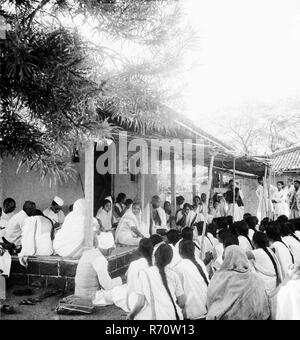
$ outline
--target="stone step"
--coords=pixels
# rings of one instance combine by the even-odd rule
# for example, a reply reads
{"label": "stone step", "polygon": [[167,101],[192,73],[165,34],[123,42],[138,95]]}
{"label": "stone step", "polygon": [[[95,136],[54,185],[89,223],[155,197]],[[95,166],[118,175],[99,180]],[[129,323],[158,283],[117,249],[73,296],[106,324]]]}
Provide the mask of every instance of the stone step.
{"label": "stone step", "polygon": [[[26,268],[20,264],[17,256],[13,256],[12,259],[11,274],[8,280],[8,285],[20,285],[37,286],[43,288],[58,288],[74,292],[74,281],[77,267],[79,260],[63,258],[58,256],[32,257],[28,257],[28,267]],[[136,247],[131,247],[117,246],[117,247],[108,258],[108,263],[109,273],[113,278],[125,274],[131,261],[138,259],[139,255]]]}

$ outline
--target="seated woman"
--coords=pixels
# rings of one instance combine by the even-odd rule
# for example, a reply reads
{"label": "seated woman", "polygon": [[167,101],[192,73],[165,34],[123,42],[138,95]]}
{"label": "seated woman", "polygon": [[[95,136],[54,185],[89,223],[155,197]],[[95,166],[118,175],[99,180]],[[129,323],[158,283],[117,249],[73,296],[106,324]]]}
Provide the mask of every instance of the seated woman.
{"label": "seated woman", "polygon": [[104,254],[108,256],[111,251],[102,248],[101,242],[98,242],[98,238],[97,235],[94,239],[94,248],[89,250],[84,251],[79,261],[76,272],[75,279],[75,296],[91,299],[95,305],[95,299],[99,301],[99,296],[97,297],[98,294],[102,296],[104,294],[109,293],[110,290],[116,286],[122,285],[122,279],[123,278],[119,277],[112,279],[108,272],[108,262]]}
{"label": "seated woman", "polygon": [[294,228],[293,224],[289,223],[285,223],[281,225],[281,234],[283,242],[290,248],[293,254],[295,264],[299,264],[300,266],[300,239],[296,236],[294,232]]}
{"label": "seated woman", "polygon": [[253,245],[249,237],[249,228],[248,224],[244,221],[234,222],[233,226],[238,234],[239,246],[247,252],[247,251],[251,251],[254,249],[253,246]]}
{"label": "seated woman", "polygon": [[111,198],[106,198],[103,202],[96,216],[97,222],[98,220],[99,228],[97,225],[96,231],[99,236],[100,234],[101,242],[105,242],[108,245],[114,245],[114,240],[112,222],[112,202]]}
{"label": "seated woman", "polygon": [[19,256],[20,262],[24,265],[26,265],[23,258],[30,256],[49,256],[53,254],[52,236],[53,228],[53,224],[50,219],[44,216],[40,210],[35,210],[32,212],[32,216],[26,218],[22,230],[22,234],[21,243],[22,249],[18,256]]}
{"label": "seated woman", "polygon": [[252,241],[253,236],[256,231],[258,230],[257,227],[259,222],[257,217],[255,216],[246,216],[244,219],[244,220],[248,225],[249,228],[248,233],[249,239]]}
{"label": "seated woman", "polygon": [[280,288],[278,293],[276,297],[276,315],[275,320],[300,320],[300,292],[299,288],[300,272],[300,266],[295,265],[290,271],[287,279],[285,283]]}
{"label": "seated woman", "polygon": [[280,224],[277,222],[270,222],[266,228],[266,234],[270,243],[270,247],[274,252],[276,256],[279,261],[283,279],[286,277],[288,271],[288,267],[292,264],[294,264],[294,257],[290,249],[287,244],[285,244],[281,237],[280,232]]}
{"label": "seated woman", "polygon": [[276,256],[273,251],[269,247],[269,242],[267,237],[265,233],[261,232],[256,232],[253,236],[253,243],[255,248],[252,252],[252,257],[248,252],[248,258],[250,258],[257,273],[263,280],[265,284],[265,288],[268,295],[273,294],[278,286],[282,281],[282,275],[280,265],[278,260]]}
{"label": "seated woman", "polygon": [[193,241],[181,240],[179,246],[179,253],[182,259],[173,269],[178,275],[181,281],[186,298],[185,311],[186,318],[194,320],[199,319],[205,319],[207,311],[206,306],[207,294],[207,290],[209,282],[208,275],[204,263],[199,259],[196,260],[195,255],[195,247]]}
{"label": "seated woman", "polygon": [[181,282],[177,274],[167,267],[171,262],[173,254],[172,248],[166,244],[160,245],[155,254],[155,265],[140,272],[139,278],[138,295],[138,299],[135,305],[129,314],[128,319],[133,320],[179,320],[183,319],[182,309],[185,307],[185,296]]}
{"label": "seated woman", "polygon": [[[114,287],[110,292],[106,291],[99,291],[96,293],[96,297],[93,303],[98,306],[101,305],[101,306],[114,304],[118,307],[123,309],[124,311],[129,312],[135,305],[137,301],[138,296],[137,296],[139,281],[140,272],[152,266],[152,262],[153,246],[151,240],[146,238],[142,238],[139,244],[138,252],[141,257],[137,260],[131,262],[128,269],[126,276],[127,276],[127,283],[120,286]],[[142,313],[141,311],[140,317]]]}
{"label": "seated woman", "polygon": [[115,229],[118,225],[122,217],[126,212],[126,204],[125,206],[126,198],[126,194],[122,193],[119,193],[117,197],[115,205],[114,205],[112,210],[113,220],[113,226]]}
{"label": "seated woman", "polygon": [[[204,236],[203,245],[203,253],[202,251],[203,256],[208,252],[213,253],[214,249],[214,245],[211,240],[208,236],[208,230],[206,227],[206,231]],[[200,222],[196,224],[196,226],[198,234],[198,241],[201,248],[202,242],[202,235],[204,224],[203,222]]]}
{"label": "seated woman", "polygon": [[182,228],[188,227],[192,227],[196,219],[197,215],[195,211],[193,209],[190,204],[186,203],[185,203],[182,210],[180,211],[178,211],[176,219],[176,225],[180,226]]}
{"label": "seated woman", "polygon": [[149,236],[142,221],[141,214],[141,208],[139,203],[133,203],[132,208],[127,211],[121,219],[119,223],[116,231],[115,238],[116,243],[119,243],[123,245],[129,245],[131,246],[138,245],[141,239],[145,237]]}
{"label": "seated woman", "polygon": [[84,232],[86,208],[86,203],[84,199],[79,199],[74,203],[72,212],[67,215],[61,228],[57,232],[54,239],[53,245],[55,253],[63,257],[78,258],[82,255],[84,242]]}
{"label": "seated woman", "polygon": [[267,320],[270,316],[270,308],[267,294],[265,290],[263,280],[255,273],[251,273],[250,264],[243,249],[235,245],[233,245],[226,248],[224,252],[224,261],[219,271],[216,272],[210,281],[207,294],[207,305],[208,311],[206,319],[209,320]]}

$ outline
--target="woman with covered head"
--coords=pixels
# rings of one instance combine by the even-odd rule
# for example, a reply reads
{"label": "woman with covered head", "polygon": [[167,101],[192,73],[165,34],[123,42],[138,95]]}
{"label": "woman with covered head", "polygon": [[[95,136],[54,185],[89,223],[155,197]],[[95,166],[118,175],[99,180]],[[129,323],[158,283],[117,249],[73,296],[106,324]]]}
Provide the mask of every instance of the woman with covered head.
{"label": "woman with covered head", "polygon": [[270,316],[270,309],[268,297],[262,279],[255,273],[251,271],[250,264],[244,251],[238,246],[233,245],[226,248],[224,252],[224,260],[220,269],[215,273],[210,282],[207,295],[207,306],[208,310],[207,319],[210,320],[267,320]]}
{"label": "woman with covered head", "polygon": [[57,232],[53,244],[54,249],[57,254],[63,257],[79,258],[82,254],[84,243],[84,231],[85,225],[86,205],[86,201],[83,199],[78,199],[73,206],[73,211],[69,213],[66,217],[64,222],[61,228]]}
{"label": "woman with covered head", "polygon": [[115,236],[116,243],[120,243],[120,244],[133,246],[138,245],[141,239],[145,237],[149,236],[149,232],[146,229],[146,227],[142,221],[141,207],[139,203],[133,203],[132,207],[129,209],[127,211],[121,219],[118,225]]}
{"label": "woman with covered head", "polygon": [[183,319],[182,309],[184,309],[186,300],[181,282],[177,274],[167,267],[171,262],[173,254],[172,248],[166,244],[160,245],[155,254],[155,260],[154,265],[140,272],[138,295],[138,299],[136,304],[129,314],[128,319],[147,320],[179,320]]}

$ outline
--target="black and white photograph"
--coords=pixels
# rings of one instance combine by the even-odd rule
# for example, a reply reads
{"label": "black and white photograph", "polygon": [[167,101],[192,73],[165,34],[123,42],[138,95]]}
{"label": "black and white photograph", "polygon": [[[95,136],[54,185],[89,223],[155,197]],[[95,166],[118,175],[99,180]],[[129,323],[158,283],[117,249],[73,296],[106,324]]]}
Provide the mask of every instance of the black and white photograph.
{"label": "black and white photograph", "polygon": [[109,336],[179,335],[198,336],[205,320],[300,320],[300,0],[0,0],[0,320],[98,321],[98,335]]}

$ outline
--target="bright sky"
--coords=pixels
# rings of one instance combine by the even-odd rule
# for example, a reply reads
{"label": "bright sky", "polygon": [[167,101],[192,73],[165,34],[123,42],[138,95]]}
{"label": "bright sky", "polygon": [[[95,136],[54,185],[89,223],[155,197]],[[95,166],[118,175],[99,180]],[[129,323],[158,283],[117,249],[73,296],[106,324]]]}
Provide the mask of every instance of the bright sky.
{"label": "bright sky", "polygon": [[194,67],[187,77],[187,89],[185,94],[186,112],[191,118],[200,122],[208,122],[212,118],[216,119],[233,108],[237,111],[246,105],[275,104],[279,101],[286,100],[300,94],[300,0],[181,0],[185,6],[190,20],[199,33],[200,37],[200,46],[196,56],[199,61],[199,65]]}

